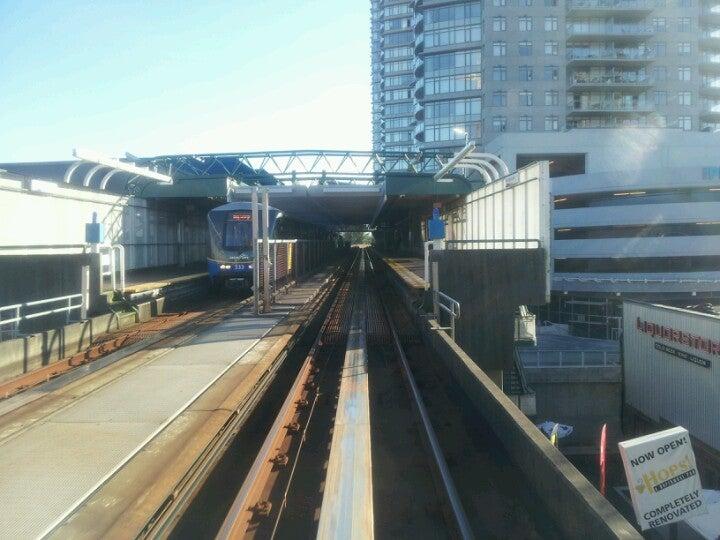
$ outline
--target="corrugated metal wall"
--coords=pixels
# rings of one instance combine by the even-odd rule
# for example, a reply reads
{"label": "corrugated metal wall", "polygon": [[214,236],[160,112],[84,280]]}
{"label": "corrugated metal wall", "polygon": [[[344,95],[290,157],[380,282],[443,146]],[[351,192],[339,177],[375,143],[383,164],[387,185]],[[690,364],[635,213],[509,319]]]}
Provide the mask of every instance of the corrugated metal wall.
{"label": "corrugated metal wall", "polygon": [[[550,182],[547,162],[541,162],[528,166],[507,177],[476,190],[467,195],[461,202],[448,205],[443,209],[443,216],[448,225],[447,240],[524,240],[528,239],[541,240],[545,249],[550,250]],[[508,243],[507,248],[523,248],[528,247],[524,242]],[[490,244],[495,249],[503,246]],[[484,246],[478,245],[472,249],[480,249]]]}
{"label": "corrugated metal wall", "polygon": [[[720,356],[682,343],[678,340],[654,336],[637,328],[637,319],[709,340],[720,341],[720,318],[693,312],[627,300],[624,304],[624,363],[626,398],[627,403],[648,417],[658,422],[663,419],[684,427],[690,431],[692,435],[720,451]],[[711,367],[705,367],[656,349],[656,343],[711,361]]]}

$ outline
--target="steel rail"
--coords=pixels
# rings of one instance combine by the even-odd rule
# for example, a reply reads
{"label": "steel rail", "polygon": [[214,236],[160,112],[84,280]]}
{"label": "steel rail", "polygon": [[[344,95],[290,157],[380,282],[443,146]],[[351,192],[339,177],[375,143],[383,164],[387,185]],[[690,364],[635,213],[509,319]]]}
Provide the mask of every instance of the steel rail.
{"label": "steel rail", "polygon": [[438,476],[443,488],[455,526],[460,537],[466,540],[474,538],[473,533],[445,459],[436,434],[405,354],[397,331],[393,322],[385,299],[380,294],[380,300],[391,332],[392,338],[402,369],[402,373],[412,398],[414,407],[419,417],[424,435],[436,467]]}
{"label": "steel rail", "polygon": [[[256,524],[256,518],[260,516],[267,517],[273,511],[271,502],[263,498],[267,494],[266,483],[276,466],[288,458],[276,452],[283,445],[283,441],[294,432],[300,432],[293,419],[299,414],[301,408],[308,404],[307,395],[314,389],[313,401],[309,411],[293,461],[277,513],[273,523],[271,538],[274,536],[284,507],[305,437],[320,391],[320,384],[307,385],[317,368],[314,363],[330,325],[335,311],[342,299],[339,288],[335,298],[289,392],[248,473],[221,527],[216,536],[216,540],[225,540],[242,538],[248,535],[249,528]],[[356,258],[350,268],[356,264]],[[338,284],[342,282],[340,277]]]}

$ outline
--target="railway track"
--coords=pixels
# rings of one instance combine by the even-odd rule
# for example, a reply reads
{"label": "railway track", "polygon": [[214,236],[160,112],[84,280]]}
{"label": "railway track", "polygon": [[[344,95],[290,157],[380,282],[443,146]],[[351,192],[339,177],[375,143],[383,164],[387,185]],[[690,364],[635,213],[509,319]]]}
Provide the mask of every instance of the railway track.
{"label": "railway track", "polygon": [[257,455],[217,535],[218,539],[311,537],[326,538],[371,538],[376,536],[407,536],[473,538],[473,533],[436,434],[406,356],[402,340],[383,295],[382,285],[367,254],[360,250]]}

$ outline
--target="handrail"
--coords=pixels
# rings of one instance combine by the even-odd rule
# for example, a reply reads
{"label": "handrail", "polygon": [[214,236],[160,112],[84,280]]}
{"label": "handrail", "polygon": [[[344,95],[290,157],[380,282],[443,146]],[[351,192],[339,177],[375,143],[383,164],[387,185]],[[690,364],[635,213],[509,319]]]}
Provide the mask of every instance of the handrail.
{"label": "handrail", "polygon": [[[5,333],[9,333],[11,337],[16,337],[19,329],[19,323],[24,320],[29,320],[53,314],[66,312],[68,323],[70,312],[84,307],[84,299],[82,293],[74,294],[10,305],[0,306],[0,341],[2,340]],[[55,302],[67,302],[66,306],[39,312],[25,314],[21,313],[24,308],[48,304]],[[14,317],[9,319],[3,319],[1,313],[5,311],[10,311],[14,312]],[[14,326],[9,330],[3,330],[2,327],[10,324]],[[74,304],[73,300],[80,298],[80,304]]]}
{"label": "handrail", "polygon": [[433,301],[434,311],[439,324],[440,323],[439,310],[441,310],[449,315],[450,315],[450,327],[440,327],[446,330],[449,329],[451,332],[451,338],[455,341],[455,321],[460,318],[460,303],[454,299],[438,290],[433,290]]}
{"label": "handrail", "polygon": [[[518,349],[519,354],[525,367],[534,368],[578,368],[601,367],[616,367],[620,365],[620,353],[612,351],[594,350],[540,350]],[[603,359],[599,362],[586,358],[591,355]],[[550,357],[552,361],[548,362],[541,361],[542,357]],[[530,357],[534,357],[534,362]]]}

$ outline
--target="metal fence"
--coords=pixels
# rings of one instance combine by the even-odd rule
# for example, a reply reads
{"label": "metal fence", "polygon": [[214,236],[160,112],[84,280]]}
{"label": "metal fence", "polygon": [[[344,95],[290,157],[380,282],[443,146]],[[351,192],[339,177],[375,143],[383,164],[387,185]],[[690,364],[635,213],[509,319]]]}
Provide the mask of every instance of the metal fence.
{"label": "metal fence", "polygon": [[613,351],[587,350],[535,350],[519,349],[519,354],[524,366],[528,368],[573,368],[596,367],[614,367],[620,365],[620,353]]}
{"label": "metal fence", "polygon": [[85,315],[85,303],[82,293],[68,295],[10,305],[0,307],[0,340],[17,338],[21,332],[21,322],[62,313],[65,313],[66,324],[72,321],[72,312],[80,311],[77,318],[81,320]]}

